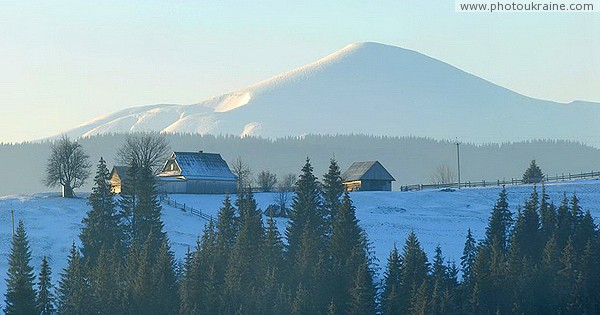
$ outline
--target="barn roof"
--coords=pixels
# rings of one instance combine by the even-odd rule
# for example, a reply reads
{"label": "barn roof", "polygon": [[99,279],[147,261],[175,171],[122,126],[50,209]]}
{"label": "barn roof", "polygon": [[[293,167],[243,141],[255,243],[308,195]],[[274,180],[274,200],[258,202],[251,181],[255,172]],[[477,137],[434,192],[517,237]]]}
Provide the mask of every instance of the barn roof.
{"label": "barn roof", "polygon": [[[236,176],[232,173],[225,160],[224,161],[219,153],[205,153],[201,151],[197,152],[173,152],[171,156],[164,165],[162,172],[158,174],[161,177],[168,177],[177,176],[184,177],[189,180],[198,179],[221,180],[237,180]],[[166,169],[168,162],[174,160],[180,170],[171,171]]]}
{"label": "barn roof", "polygon": [[365,162],[354,162],[341,176],[344,181],[372,180],[378,180],[395,181],[394,177],[377,161],[367,161]]}

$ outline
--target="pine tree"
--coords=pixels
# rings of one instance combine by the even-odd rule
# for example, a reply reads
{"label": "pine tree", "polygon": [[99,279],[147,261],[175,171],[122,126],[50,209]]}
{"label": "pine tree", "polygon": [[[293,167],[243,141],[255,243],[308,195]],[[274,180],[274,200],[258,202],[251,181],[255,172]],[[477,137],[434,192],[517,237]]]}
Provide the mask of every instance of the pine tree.
{"label": "pine tree", "polygon": [[38,293],[36,303],[37,309],[37,313],[43,315],[49,315],[53,314],[55,310],[54,305],[54,301],[53,286],[51,282],[51,270],[46,256],[42,257],[42,262],[38,279]]}
{"label": "pine tree", "polygon": [[28,237],[22,220],[20,220],[15,234],[12,239],[11,250],[8,263],[9,267],[6,281],[7,287],[4,312],[7,314],[37,314],[36,301],[36,293],[33,287],[34,278],[33,269],[30,265],[31,257],[31,253],[29,247]]}
{"label": "pine tree", "polygon": [[[93,267],[102,247],[111,248],[116,245],[120,247],[123,241],[123,236],[119,224],[119,217],[116,212],[116,204],[111,189],[110,174],[106,166],[106,162],[101,158],[98,165],[96,175],[94,179],[94,186],[88,199],[88,203],[92,208],[83,220],[83,225],[80,237],[82,244],[81,251],[85,260]],[[121,255],[121,253],[116,254]]]}
{"label": "pine tree", "polygon": [[90,313],[89,306],[89,298],[88,294],[89,290],[85,276],[83,263],[82,263],[80,254],[73,242],[68,259],[68,264],[61,274],[61,278],[59,282],[58,299],[58,313],[63,314],[86,314]]}
{"label": "pine tree", "polygon": [[397,314],[401,312],[401,307],[399,297],[399,292],[401,284],[401,258],[395,243],[394,246],[389,256],[383,281],[383,290],[381,296],[382,314]]}
{"label": "pine tree", "polygon": [[538,183],[543,181],[544,179],[544,175],[540,167],[537,165],[535,160],[532,160],[528,168],[523,175],[523,183]]}

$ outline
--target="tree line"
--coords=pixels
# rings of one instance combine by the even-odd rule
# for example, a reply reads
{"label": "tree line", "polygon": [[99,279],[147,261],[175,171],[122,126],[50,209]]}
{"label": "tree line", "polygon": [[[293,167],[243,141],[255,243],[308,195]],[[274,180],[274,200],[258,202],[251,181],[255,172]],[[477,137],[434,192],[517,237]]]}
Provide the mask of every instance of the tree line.
{"label": "tree line", "polygon": [[471,314],[509,313],[542,314],[600,313],[600,244],[598,230],[590,213],[582,210],[576,196],[566,197],[558,207],[551,203],[543,187],[541,194],[534,189],[529,199],[513,214],[509,208],[507,190],[502,190],[491,213],[484,238],[476,242],[469,230],[459,266],[446,260],[439,246],[432,260],[428,259],[414,232],[410,233],[401,249],[395,246],[391,251],[381,281],[376,278],[376,267],[366,234],[359,224],[351,198],[344,191],[337,162],[333,158],[321,182],[315,175],[311,163],[307,158],[294,186],[295,191],[285,232],[282,236],[271,216],[264,222],[251,190],[246,189],[233,199],[226,197],[215,221],[208,222],[194,249],[189,249],[182,263],[176,263],[160,217],[161,206],[158,200],[152,169],[154,159],[161,155],[162,143],[142,138],[129,139],[119,153],[127,159],[130,173],[119,198],[112,194],[105,160],[99,161],[89,202],[91,208],[84,219],[80,235],[81,247],[72,245],[67,266],[60,274],[58,282],[53,283],[51,271],[45,258],[36,282],[30,262],[31,258],[24,223],[20,222],[12,241],[4,312],[8,314],[152,314]]}

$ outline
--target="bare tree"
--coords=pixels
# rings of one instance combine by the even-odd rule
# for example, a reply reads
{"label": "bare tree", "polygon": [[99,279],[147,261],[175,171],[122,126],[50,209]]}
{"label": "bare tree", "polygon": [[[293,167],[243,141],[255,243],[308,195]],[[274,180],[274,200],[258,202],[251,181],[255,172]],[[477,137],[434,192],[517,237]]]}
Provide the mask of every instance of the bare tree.
{"label": "bare tree", "polygon": [[91,165],[89,161],[89,156],[77,141],[71,141],[65,134],[61,138],[53,143],[51,148],[52,152],[48,160],[46,170],[46,177],[43,183],[49,187],[62,186],[62,197],[67,198],[74,198],[74,189],[82,186],[90,174],[90,170]]}
{"label": "bare tree", "polygon": [[262,170],[257,176],[255,180],[260,189],[264,192],[268,192],[272,191],[275,186],[277,182],[277,176],[269,171],[265,170]]}
{"label": "bare tree", "polygon": [[164,136],[156,134],[141,134],[137,135],[129,135],[125,138],[125,142],[118,152],[118,161],[123,164],[131,167],[132,166],[143,168],[149,167],[155,174],[159,172],[165,161],[170,150],[168,142]]}
{"label": "bare tree", "polygon": [[455,174],[453,170],[446,164],[441,164],[443,165],[438,165],[435,170],[431,177],[432,182],[439,184],[446,184],[453,183],[455,179]]}
{"label": "bare tree", "polygon": [[251,170],[246,162],[239,156],[231,164],[231,169],[234,174],[237,178],[237,191],[240,192],[245,188],[251,185]]}
{"label": "bare tree", "polygon": [[291,199],[292,193],[293,195],[294,188],[297,178],[295,174],[290,173],[283,176],[279,182],[277,186],[278,190],[278,194],[275,197],[275,202],[280,208],[280,212],[282,216],[286,216],[286,212],[287,206]]}

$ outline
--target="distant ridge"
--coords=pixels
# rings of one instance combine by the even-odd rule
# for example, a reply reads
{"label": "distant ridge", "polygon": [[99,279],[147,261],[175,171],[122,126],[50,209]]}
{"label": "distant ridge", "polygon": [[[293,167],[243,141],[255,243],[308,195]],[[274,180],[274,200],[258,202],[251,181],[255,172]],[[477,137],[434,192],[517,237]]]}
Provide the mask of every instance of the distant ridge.
{"label": "distant ridge", "polygon": [[600,114],[600,104],[581,101],[566,104],[530,98],[475,76],[443,62],[411,50],[377,43],[366,42],[351,44],[317,61],[232,92],[210,98],[192,105],[165,104],[130,108],[91,120],[65,133],[73,137],[89,136],[97,134],[148,131],[175,133],[253,135],[271,138],[309,134],[344,134],[357,133],[396,136],[416,135],[441,139],[460,138],[480,143],[536,139],[568,139],[600,147],[600,125],[596,121]]}

